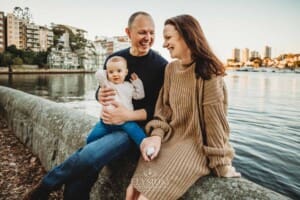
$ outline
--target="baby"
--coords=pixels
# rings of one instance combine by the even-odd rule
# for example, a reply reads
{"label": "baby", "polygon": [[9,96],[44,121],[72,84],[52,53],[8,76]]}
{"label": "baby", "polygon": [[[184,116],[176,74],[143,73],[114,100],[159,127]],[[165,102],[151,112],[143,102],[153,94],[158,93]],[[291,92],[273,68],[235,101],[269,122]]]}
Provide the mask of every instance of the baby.
{"label": "baby", "polygon": [[[142,81],[138,78],[137,74],[133,73],[131,75],[131,83],[124,80],[128,73],[127,64],[126,60],[122,57],[118,56],[113,56],[106,62],[107,70],[98,70],[96,73],[96,77],[98,80],[101,87],[109,87],[113,88],[116,92],[115,99],[116,102],[120,103],[128,109],[133,110],[132,99],[143,99],[145,95]],[[134,142],[139,147],[142,141],[146,136],[146,135],[142,128],[140,128],[138,124],[132,121],[127,122],[120,124],[113,124],[115,125],[105,124],[101,119],[100,121],[88,136],[87,139],[87,143],[92,142],[114,131],[121,130],[125,131]],[[146,151],[150,156],[154,151],[154,149],[150,148]],[[105,107],[108,109],[114,109],[114,105],[109,105]]]}

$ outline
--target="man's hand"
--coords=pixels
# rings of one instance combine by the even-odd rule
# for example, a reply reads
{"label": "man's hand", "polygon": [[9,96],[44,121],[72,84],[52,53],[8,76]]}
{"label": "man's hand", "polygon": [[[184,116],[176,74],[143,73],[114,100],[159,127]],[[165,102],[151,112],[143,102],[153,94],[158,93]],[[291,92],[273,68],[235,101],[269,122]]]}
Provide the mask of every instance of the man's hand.
{"label": "man's hand", "polygon": [[104,123],[109,124],[120,124],[125,122],[128,121],[128,117],[131,111],[126,108],[119,103],[112,101],[111,104],[114,108],[115,109],[107,109],[104,107],[102,112],[102,116],[101,117]]}
{"label": "man's hand", "polygon": [[[151,136],[146,138],[145,138],[140,145],[140,149],[142,156],[145,161],[150,161],[157,157],[158,154],[160,150],[161,144],[161,137],[157,136]],[[147,155],[147,150],[150,148],[154,148],[154,153],[150,156]]]}
{"label": "man's hand", "polygon": [[114,99],[114,97],[116,94],[115,90],[112,88],[107,87],[103,86],[105,87],[101,87],[98,92],[98,101],[104,106],[108,106]]}

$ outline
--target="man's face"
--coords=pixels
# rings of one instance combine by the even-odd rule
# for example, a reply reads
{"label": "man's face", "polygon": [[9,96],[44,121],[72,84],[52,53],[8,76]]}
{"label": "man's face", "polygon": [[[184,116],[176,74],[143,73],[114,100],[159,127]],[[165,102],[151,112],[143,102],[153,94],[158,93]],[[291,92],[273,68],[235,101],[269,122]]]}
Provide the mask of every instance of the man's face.
{"label": "man's face", "polygon": [[154,41],[155,32],[154,31],[154,23],[151,17],[143,15],[138,15],[135,19],[130,27],[126,29],[126,32],[128,36],[131,40],[131,51],[130,53],[135,56],[141,56],[146,55],[152,46]]}

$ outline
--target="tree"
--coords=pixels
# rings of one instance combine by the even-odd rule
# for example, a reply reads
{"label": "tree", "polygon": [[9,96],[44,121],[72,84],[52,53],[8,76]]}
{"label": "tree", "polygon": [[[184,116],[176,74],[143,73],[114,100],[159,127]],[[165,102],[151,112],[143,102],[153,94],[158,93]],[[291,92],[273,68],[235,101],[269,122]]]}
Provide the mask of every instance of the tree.
{"label": "tree", "polygon": [[15,65],[22,65],[23,64],[23,60],[19,57],[16,57],[12,59],[12,63]]}
{"label": "tree", "polygon": [[38,52],[35,57],[34,60],[34,64],[36,64],[40,67],[38,68],[44,68],[48,66],[46,66],[48,53],[46,52]]}
{"label": "tree", "polygon": [[27,23],[33,22],[32,21],[32,15],[30,9],[27,7],[26,6],[23,10],[21,7],[14,7],[14,9],[13,14],[18,18],[23,20]]}
{"label": "tree", "polygon": [[15,56],[17,56],[21,57],[22,55],[22,50],[17,49],[15,45],[11,45],[7,47],[6,50],[8,52]]}
{"label": "tree", "polygon": [[73,52],[76,50],[85,48],[87,41],[83,36],[83,35],[79,33],[75,34],[73,34],[70,30],[69,34],[70,32],[70,46]]}
{"label": "tree", "polygon": [[13,55],[11,53],[7,52],[6,51],[3,55],[3,62],[4,66],[8,66],[9,69],[9,73],[12,73],[12,66],[11,66],[13,63]]}
{"label": "tree", "polygon": [[34,52],[30,50],[26,50],[25,52],[24,50],[22,56],[24,63],[29,64],[34,64],[35,52]]}

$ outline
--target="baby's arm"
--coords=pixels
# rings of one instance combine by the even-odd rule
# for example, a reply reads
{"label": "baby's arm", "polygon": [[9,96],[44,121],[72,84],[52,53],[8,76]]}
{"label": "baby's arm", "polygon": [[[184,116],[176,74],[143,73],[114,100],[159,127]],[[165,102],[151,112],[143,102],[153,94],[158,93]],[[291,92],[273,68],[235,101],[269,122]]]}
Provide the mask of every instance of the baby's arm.
{"label": "baby's arm", "polygon": [[100,69],[95,73],[95,75],[96,77],[99,82],[100,87],[103,87],[108,85],[107,75],[106,74],[106,70]]}
{"label": "baby's arm", "polygon": [[136,73],[132,73],[131,76],[131,82],[133,86],[133,99],[139,100],[137,99],[143,99],[145,96],[143,84],[141,80],[139,78]]}

